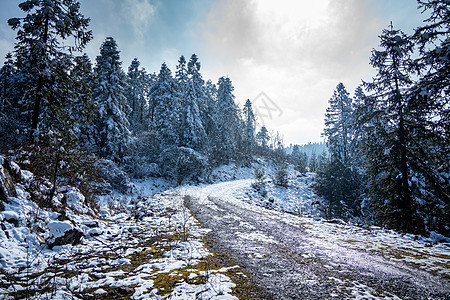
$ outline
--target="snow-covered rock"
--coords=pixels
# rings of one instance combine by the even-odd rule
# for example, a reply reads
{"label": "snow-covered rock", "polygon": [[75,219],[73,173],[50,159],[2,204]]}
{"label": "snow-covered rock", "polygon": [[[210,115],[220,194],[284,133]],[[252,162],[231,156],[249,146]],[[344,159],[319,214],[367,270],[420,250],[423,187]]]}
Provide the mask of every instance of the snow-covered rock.
{"label": "snow-covered rock", "polygon": [[81,242],[81,238],[84,236],[83,232],[76,228],[74,228],[72,224],[68,221],[53,221],[48,224],[49,230],[49,239],[47,243],[50,249],[56,246],[69,244],[73,245],[77,245]]}
{"label": "snow-covered rock", "polygon": [[4,211],[0,213],[3,217],[3,219],[8,221],[13,220],[17,220],[18,222],[20,218],[18,214],[14,211]]}
{"label": "snow-covered rock", "polygon": [[49,237],[52,238],[57,238],[59,237],[64,236],[65,232],[73,229],[73,225],[68,221],[53,221],[48,224],[49,232]]}

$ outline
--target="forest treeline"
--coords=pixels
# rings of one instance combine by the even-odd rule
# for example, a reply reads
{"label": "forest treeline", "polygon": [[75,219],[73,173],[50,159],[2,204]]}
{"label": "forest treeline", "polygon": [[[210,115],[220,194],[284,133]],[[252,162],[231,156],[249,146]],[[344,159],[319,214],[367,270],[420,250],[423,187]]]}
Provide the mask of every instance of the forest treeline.
{"label": "forest treeline", "polygon": [[94,179],[96,171],[89,167],[100,164],[112,166],[106,160],[112,161],[133,176],[161,175],[173,179],[180,183],[185,179],[204,178],[213,167],[226,163],[248,164],[255,154],[272,156],[281,153],[282,142],[280,136],[272,134],[263,126],[256,132],[254,115],[251,102],[247,100],[241,109],[236,103],[231,79],[223,76],[216,83],[202,78],[200,61],[194,53],[188,60],[181,55],[173,73],[164,62],[158,73],[148,73],[136,57],[124,72],[118,45],[112,36],[105,39],[93,64],[88,56],[82,52],[93,36],[88,27],[90,20],[82,15],[79,2],[72,0],[54,0],[48,1],[32,0],[22,2],[19,6],[26,16],[21,18],[10,18],[7,23],[18,33],[14,50],[6,56],[6,60],[0,72],[0,106],[2,134],[0,140],[2,151],[12,150],[17,159],[27,162],[37,172],[52,178],[54,187],[61,180],[89,182]]}
{"label": "forest treeline", "polygon": [[[174,71],[163,63],[158,73],[148,73],[135,58],[124,72],[118,45],[112,36],[105,39],[94,62],[82,51],[94,36],[88,28],[90,20],[80,12],[80,4],[75,0],[29,0],[18,4],[25,16],[8,20],[9,26],[17,32],[15,47],[8,55],[0,71],[0,150],[36,173],[48,178],[48,196],[41,202],[50,206],[58,184],[73,184],[87,194],[96,192],[94,183],[102,172],[108,175],[117,165],[134,177],[156,175],[171,178],[180,183],[186,179],[205,178],[213,167],[230,162],[247,165],[258,155],[272,158],[279,163],[280,173],[285,175],[286,161],[290,160],[300,172],[317,171],[316,191],[326,200],[323,210],[326,217],[364,220],[406,232],[423,233],[434,231],[449,235],[450,213],[449,199],[450,183],[449,57],[450,51],[448,0],[418,0],[419,8],[431,16],[410,36],[391,26],[381,33],[379,49],[373,50],[369,61],[378,73],[371,81],[364,82],[351,97],[342,83],[337,86],[326,113],[324,134],[329,151],[308,156],[295,146],[289,156],[285,153],[280,135],[270,134],[264,126],[256,131],[252,104],[248,99],[242,109],[236,104],[231,78],[221,77],[216,84],[203,78],[199,58],[194,54],[188,59],[181,55]],[[114,183],[122,187],[126,176],[114,176]],[[286,178],[281,178],[282,185],[287,185]]]}

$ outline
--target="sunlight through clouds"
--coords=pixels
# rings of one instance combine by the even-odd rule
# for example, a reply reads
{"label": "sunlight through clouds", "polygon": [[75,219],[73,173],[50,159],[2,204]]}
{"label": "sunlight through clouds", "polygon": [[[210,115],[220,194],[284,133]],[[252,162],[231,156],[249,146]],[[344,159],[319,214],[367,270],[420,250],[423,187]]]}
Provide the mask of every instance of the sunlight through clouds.
{"label": "sunlight through clouds", "polygon": [[362,79],[369,79],[372,71],[368,64],[371,49],[377,46],[379,33],[389,22],[376,16],[376,5],[370,0],[342,0],[292,1],[288,0],[274,1],[267,0],[255,1],[222,0],[216,2],[200,25],[202,36],[200,42],[204,52],[208,55],[208,64],[214,63],[215,69],[209,77],[213,77],[228,74],[234,83],[237,102],[243,103],[247,99],[251,99],[263,91],[284,110],[292,110],[279,118],[274,118],[266,125],[283,133],[287,142],[304,143],[310,141],[320,141],[323,127],[323,116],[329,100],[337,84],[342,81],[352,94]]}

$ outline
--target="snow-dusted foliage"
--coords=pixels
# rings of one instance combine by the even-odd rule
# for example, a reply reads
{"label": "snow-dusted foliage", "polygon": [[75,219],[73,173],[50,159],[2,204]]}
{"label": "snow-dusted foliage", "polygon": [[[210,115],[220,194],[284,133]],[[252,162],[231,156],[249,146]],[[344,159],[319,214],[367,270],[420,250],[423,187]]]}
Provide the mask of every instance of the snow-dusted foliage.
{"label": "snow-dusted foliage", "polygon": [[413,47],[412,43],[402,31],[394,29],[392,24],[389,29],[385,29],[380,37],[380,50],[372,50],[371,63],[378,72],[377,76],[372,81],[365,84],[369,92],[368,101],[370,108],[364,118],[364,129],[363,152],[366,158],[366,168],[368,176],[370,191],[380,219],[392,224],[397,228],[408,231],[414,230],[418,231],[423,230],[422,226],[413,207],[413,197],[409,179],[412,174],[411,169],[412,153],[408,153],[413,142],[413,120],[412,107],[408,107],[408,99],[407,90],[412,84],[408,68]]}
{"label": "snow-dusted foliage", "polygon": [[147,108],[147,95],[149,87],[149,79],[148,75],[144,69],[139,68],[140,63],[136,57],[131,63],[132,64],[128,67],[128,71],[126,95],[131,111],[129,118],[130,124],[134,127],[136,127],[143,123]]}
{"label": "snow-dusted foliage", "polygon": [[243,118],[245,127],[244,128],[244,149],[248,154],[254,153],[255,148],[256,144],[255,136],[256,126],[256,119],[253,110],[252,105],[249,99],[248,98],[244,105],[243,110]]}
{"label": "snow-dusted foliage", "polygon": [[93,94],[94,99],[98,107],[97,130],[96,137],[99,156],[114,160],[118,160],[123,157],[126,151],[130,136],[129,123],[127,116],[131,111],[125,96],[126,80],[126,76],[121,67],[122,63],[120,60],[119,51],[117,48],[117,44],[112,37],[108,37],[100,48],[100,54],[96,59],[96,63],[95,72],[96,76]]}
{"label": "snow-dusted foliage", "polygon": [[[80,6],[76,0],[50,0],[48,1],[25,1],[19,4],[20,9],[26,13],[26,17],[9,19],[8,24],[14,29],[18,29],[15,49],[16,63],[19,73],[23,80],[21,89],[23,94],[22,101],[19,103],[24,113],[28,113],[30,124],[26,128],[32,130],[34,135],[38,133],[39,125],[45,125],[45,130],[53,130],[54,122],[64,122],[64,112],[71,104],[71,99],[67,97],[67,84],[70,80],[68,73],[71,67],[71,54],[66,51],[68,45],[63,41],[72,38],[76,41],[70,48],[75,51],[81,51],[92,38],[92,33],[86,29],[90,20],[82,15],[79,10]],[[48,132],[41,132],[44,136]],[[63,117],[59,115],[62,111]]]}
{"label": "snow-dusted foliage", "polygon": [[212,138],[213,140],[213,159],[219,162],[226,162],[231,159],[235,149],[238,147],[238,143],[242,130],[242,124],[239,115],[239,110],[234,100],[234,96],[233,92],[234,88],[229,77],[222,77],[218,80],[217,103],[217,115],[215,116],[217,124],[217,130]]}
{"label": "snow-dusted foliage", "polygon": [[328,148],[333,156],[345,163],[349,161],[351,153],[350,144],[352,137],[352,131],[351,127],[352,121],[352,99],[342,83],[339,83],[329,101],[329,106],[327,109],[325,116],[325,124],[324,135],[326,138]]}
{"label": "snow-dusted foliage", "polygon": [[[449,167],[448,160],[441,158],[449,153],[445,134],[435,122],[445,118],[445,110],[438,112],[434,110],[435,106],[427,103],[429,97],[422,98],[415,94],[417,86],[413,79],[418,75],[411,72],[415,63],[412,59],[414,44],[411,39],[402,32],[391,26],[381,34],[380,49],[372,52],[371,63],[378,73],[372,82],[364,83],[368,93],[356,106],[356,125],[359,137],[359,150],[362,155],[369,195],[378,220],[403,231],[418,232],[434,229],[444,230],[446,214],[448,215],[449,195],[443,190],[448,190],[449,185],[448,174]],[[431,96],[436,98],[436,106],[441,101],[442,94],[438,93]]]}
{"label": "snow-dusted foliage", "polygon": [[181,135],[180,140],[180,144],[184,146],[199,150],[203,147],[206,141],[206,132],[203,126],[198,99],[196,93],[195,83],[192,81],[190,81],[187,86],[184,96],[181,103],[181,126],[180,131]]}
{"label": "snow-dusted foliage", "polygon": [[160,151],[161,150],[168,146],[177,145],[179,141],[179,137],[178,133],[180,126],[180,105],[178,96],[176,83],[173,78],[170,70],[164,62],[161,67],[157,80],[150,89],[150,119],[151,129],[155,131],[158,141]]}
{"label": "snow-dusted foliage", "polygon": [[172,147],[165,150],[161,154],[160,159],[161,171],[162,175],[166,176],[174,180],[180,185],[185,180],[190,180],[199,181],[207,172],[208,167],[207,158],[200,153],[190,148],[184,147]]}
{"label": "snow-dusted foliage", "polygon": [[361,175],[356,165],[355,161],[356,153],[354,148],[355,142],[352,99],[342,83],[339,83],[329,101],[329,107],[326,112],[325,117],[325,125],[324,134],[330,155],[330,159],[319,166],[318,159],[315,167],[318,174],[316,188],[317,192],[325,198],[325,213],[328,218],[351,218],[360,215],[361,190],[362,188]]}
{"label": "snow-dusted foliage", "polygon": [[268,148],[269,144],[268,145],[270,138],[267,128],[264,126],[263,125],[256,135],[256,141],[257,141],[259,146],[264,150],[265,150]]}

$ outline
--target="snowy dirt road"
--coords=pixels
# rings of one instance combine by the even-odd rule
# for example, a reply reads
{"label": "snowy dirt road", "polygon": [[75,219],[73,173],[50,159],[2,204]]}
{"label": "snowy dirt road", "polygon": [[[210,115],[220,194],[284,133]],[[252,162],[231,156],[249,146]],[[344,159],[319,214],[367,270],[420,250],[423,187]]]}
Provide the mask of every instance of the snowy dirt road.
{"label": "snowy dirt road", "polygon": [[410,239],[382,232],[376,233],[345,224],[333,224],[318,220],[275,211],[242,202],[235,195],[250,185],[250,180],[239,180],[198,187],[188,188],[182,192],[190,197],[186,204],[204,227],[211,229],[208,236],[214,251],[225,253],[254,277],[254,281],[274,299],[449,299],[450,292],[449,269],[450,252],[447,246],[443,248],[427,248],[421,244]]}

